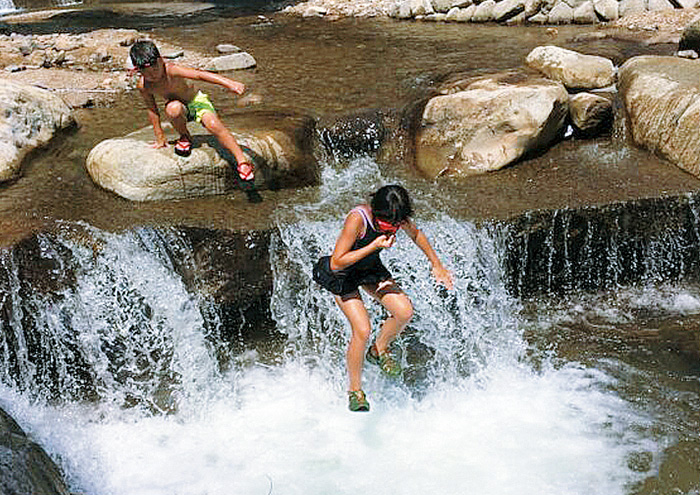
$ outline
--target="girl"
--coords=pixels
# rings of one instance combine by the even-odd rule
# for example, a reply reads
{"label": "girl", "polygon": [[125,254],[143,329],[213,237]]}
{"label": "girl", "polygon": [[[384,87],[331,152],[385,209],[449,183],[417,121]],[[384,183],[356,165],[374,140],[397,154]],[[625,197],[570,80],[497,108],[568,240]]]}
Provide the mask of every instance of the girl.
{"label": "girl", "polygon": [[413,241],[425,254],[432,265],[432,273],[436,281],[451,290],[453,286],[452,274],[444,268],[427,238],[416,226],[410,218],[413,213],[412,205],[407,191],[399,185],[389,185],[381,188],[371,196],[371,205],[361,205],[354,208],[348,214],[332,255],[323,257],[314,265],[313,278],[323,287],[332,292],[338,305],[350,322],[352,333],[347,353],[347,365],[349,377],[349,410],[354,411],[369,411],[369,404],[361,387],[361,377],[365,351],[371,332],[371,326],[368,314],[358,290],[360,286],[371,296],[378,300],[391,315],[383,323],[380,333],[367,352],[367,360],[380,366],[381,370],[391,376],[399,376],[402,371],[400,366],[389,353],[389,345],[405,327],[412,317],[413,308],[410,300],[394,281],[390,273],[382,263],[379,255],[381,250],[393,246],[398,228],[403,229]]}

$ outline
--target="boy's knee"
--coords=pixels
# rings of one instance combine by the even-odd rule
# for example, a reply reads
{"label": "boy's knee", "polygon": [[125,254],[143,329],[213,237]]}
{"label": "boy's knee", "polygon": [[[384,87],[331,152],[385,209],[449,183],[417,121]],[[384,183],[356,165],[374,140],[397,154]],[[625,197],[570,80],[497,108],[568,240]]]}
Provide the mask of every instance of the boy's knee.
{"label": "boy's knee", "polygon": [[353,328],[352,333],[352,337],[357,339],[361,342],[366,344],[369,340],[371,335],[371,328],[367,327],[362,327],[360,328]]}
{"label": "boy's knee", "polygon": [[175,100],[168,102],[165,106],[165,112],[167,117],[171,119],[177,118],[181,116],[184,116],[185,112],[185,106],[179,101]]}

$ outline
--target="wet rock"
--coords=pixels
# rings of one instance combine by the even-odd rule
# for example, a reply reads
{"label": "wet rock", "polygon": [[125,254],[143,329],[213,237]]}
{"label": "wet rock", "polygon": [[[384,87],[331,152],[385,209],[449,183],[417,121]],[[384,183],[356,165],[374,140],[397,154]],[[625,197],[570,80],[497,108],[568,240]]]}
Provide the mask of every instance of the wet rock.
{"label": "wet rock", "polygon": [[0,408],[0,490],[3,495],[22,495],[26,494],[39,495],[70,495],[59,469],[40,446],[29,439],[21,428],[5,411]]}
{"label": "wet rock", "polygon": [[691,59],[695,59],[699,58],[699,57],[698,53],[694,50],[684,50],[676,52],[676,56],[677,56],[681,58]]}
{"label": "wet rock", "polygon": [[[235,189],[236,181],[232,164],[236,161],[202,126],[192,124],[190,128],[193,135],[193,149],[191,155],[185,158],[175,155],[172,146],[154,150],[148,143],[153,140],[153,129],[149,127],[123,137],[105,140],[92,149],[87,158],[86,167],[93,181],[102,187],[128,199],[140,201],[189,198],[229,193]],[[277,113],[250,112],[247,116],[252,123],[245,125],[245,116],[236,116],[236,126],[229,126],[248,159],[256,166],[256,186],[261,189],[295,188],[315,184],[318,179],[318,165],[312,154],[314,121],[306,116]],[[165,126],[166,131],[171,139],[177,138],[170,126]]]}
{"label": "wet rock", "polygon": [[578,133],[584,136],[589,137],[599,134],[603,131],[609,129],[612,123],[613,115],[612,101],[607,98],[589,93],[584,92],[571,96],[569,104],[571,120]]}
{"label": "wet rock", "polygon": [[495,5],[493,12],[494,18],[497,22],[504,22],[516,16],[525,10],[525,0],[503,0]]}
{"label": "wet rock", "polygon": [[693,50],[697,53],[700,53],[700,16],[697,16],[686,25],[681,36],[679,43],[679,51]]}
{"label": "wet rock", "polygon": [[494,20],[494,10],[497,3],[493,0],[485,0],[485,1],[477,5],[471,18],[471,22],[488,22]]}
{"label": "wet rock", "polygon": [[552,79],[560,82],[570,89],[590,89],[607,87],[614,83],[615,75],[615,68],[611,60],[603,57],[581,54],[577,52],[554,46],[542,46],[534,49],[527,55],[526,62],[528,66],[541,72]]}
{"label": "wet rock", "polygon": [[25,156],[34,149],[46,145],[58,131],[75,124],[75,120],[68,106],[57,96],[48,91],[31,86],[12,82],[7,80],[0,80],[0,182],[14,179],[19,175],[22,162]]}
{"label": "wet rock", "polygon": [[242,49],[237,46],[230,44],[221,44],[217,45],[216,49],[218,53],[225,54],[238,53],[242,51]]}
{"label": "wet rock", "polygon": [[654,151],[695,176],[700,178],[700,135],[697,130],[700,126],[700,67],[695,61],[673,57],[644,56],[630,59],[620,69],[619,91],[627,113],[629,126],[633,140],[639,146]]}
{"label": "wet rock", "polygon": [[430,99],[424,109],[416,139],[416,164],[425,175],[432,178],[445,174],[456,175],[471,175],[499,169],[517,160],[530,152],[546,147],[561,134],[568,111],[568,95],[563,85],[554,81],[512,73],[503,73],[471,80],[448,83],[441,91],[441,95]]}
{"label": "wet rock", "polygon": [[595,13],[604,21],[612,21],[616,20],[619,16],[619,3],[615,0],[594,0],[593,5],[594,5]]}
{"label": "wet rock", "polygon": [[215,72],[220,72],[232,70],[241,70],[255,67],[257,63],[253,56],[246,52],[233,53],[234,54],[217,57],[212,59],[208,68],[208,70]]}

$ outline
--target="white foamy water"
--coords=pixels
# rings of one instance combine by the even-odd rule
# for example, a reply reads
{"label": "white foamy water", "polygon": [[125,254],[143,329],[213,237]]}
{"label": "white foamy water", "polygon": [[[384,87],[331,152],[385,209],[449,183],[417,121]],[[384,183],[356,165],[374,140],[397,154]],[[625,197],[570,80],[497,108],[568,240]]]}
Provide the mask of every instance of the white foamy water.
{"label": "white foamy water", "polygon": [[[574,363],[542,362],[536,367],[528,363],[518,312],[519,303],[508,296],[500,279],[499,234],[441,215],[421,219],[422,198],[416,198],[418,222],[455,275],[457,289],[449,294],[433,286],[427,261],[405,235],[382,257],[414,302],[416,316],[400,345],[407,374],[405,382],[391,382],[366,365],[364,386],[373,409],[367,414],[348,412],[344,355],[350,329],[329,295],[311,281],[311,262],[322,254],[329,253],[342,225],[342,215],[319,215],[332,198],[324,197],[323,203],[280,213],[279,233],[272,238],[270,256],[275,282],[272,310],[280,331],[288,335],[288,344],[278,366],[267,366],[250,350],[227,372],[220,371],[205,337],[205,325],[194,296],[189,295],[170,262],[165,248],[178,242],[177,237],[147,230],[118,235],[93,232],[100,249],[66,238],[44,243],[47,257],[66,248],[81,262],[75,290],[58,299],[33,301],[45,316],[43,327],[59,341],[72,339],[73,332],[95,379],[97,400],[48,400],[8,386],[0,387],[0,403],[64,470],[72,491],[86,495],[375,494],[505,494],[532,495],[591,494],[611,495],[627,493],[634,482],[653,473],[654,463],[641,473],[630,468],[630,459],[649,452],[655,460],[660,448],[647,434],[653,421],[615,394],[615,380],[604,372]],[[366,160],[355,163],[365,176],[363,187],[342,180],[343,171],[325,173],[326,184],[342,184],[333,208],[344,212],[384,181],[376,165]],[[376,304],[367,305],[375,328],[384,316]],[[72,380],[64,379],[66,390],[73,392]],[[38,369],[27,379],[42,380]]]}

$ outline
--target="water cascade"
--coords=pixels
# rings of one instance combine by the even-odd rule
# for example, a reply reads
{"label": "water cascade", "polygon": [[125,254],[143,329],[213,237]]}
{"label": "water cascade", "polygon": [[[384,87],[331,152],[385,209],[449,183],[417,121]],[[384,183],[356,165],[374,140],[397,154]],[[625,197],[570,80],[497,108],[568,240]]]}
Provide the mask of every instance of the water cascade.
{"label": "water cascade", "polygon": [[[84,225],[65,224],[20,248],[1,253],[2,319],[0,403],[48,452],[65,472],[72,491],[88,494],[255,494],[398,493],[561,494],[634,494],[644,479],[658,475],[665,449],[678,434],[659,427],[659,413],[636,406],[612,361],[586,363],[557,357],[525,340],[525,332],[540,324],[508,287],[509,226],[479,226],[430,209],[430,198],[416,192],[417,220],[456,275],[456,291],[448,292],[434,286],[423,254],[404,236],[383,258],[414,302],[416,317],[398,345],[406,372],[403,380],[394,383],[366,365],[365,387],[372,404],[371,414],[354,414],[346,411],[344,356],[349,328],[330,296],[311,281],[311,261],[331,250],[346,210],[381,184],[391,181],[370,158],[355,158],[347,169],[326,165],[318,203],[280,209],[268,249],[274,284],[269,306],[283,340],[277,345],[262,346],[250,343],[221,360],[216,320],[200,296],[188,290],[177,268],[190,247],[177,229],[140,229],[112,235]],[[374,323],[381,321],[383,311],[375,304],[368,305]],[[700,301],[699,295],[688,291],[686,301]]]}

